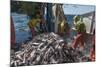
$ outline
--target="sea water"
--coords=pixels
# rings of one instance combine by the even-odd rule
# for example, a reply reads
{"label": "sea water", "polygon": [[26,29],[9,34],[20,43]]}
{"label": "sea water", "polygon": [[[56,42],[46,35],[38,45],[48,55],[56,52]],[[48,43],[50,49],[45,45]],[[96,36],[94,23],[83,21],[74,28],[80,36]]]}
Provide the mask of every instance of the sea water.
{"label": "sea water", "polygon": [[16,35],[16,43],[24,42],[24,41],[28,39],[28,37],[32,36],[29,34],[29,29],[27,24],[29,20],[28,16],[25,14],[21,14],[13,13],[11,14],[14,22],[15,31]]}

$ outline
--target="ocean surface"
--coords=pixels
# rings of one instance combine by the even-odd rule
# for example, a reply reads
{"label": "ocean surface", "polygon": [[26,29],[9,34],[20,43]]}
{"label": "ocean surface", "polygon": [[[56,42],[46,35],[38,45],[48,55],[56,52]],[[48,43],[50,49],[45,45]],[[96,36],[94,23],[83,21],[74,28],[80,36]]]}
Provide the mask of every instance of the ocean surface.
{"label": "ocean surface", "polygon": [[28,37],[32,36],[29,34],[29,29],[27,24],[29,20],[27,15],[23,14],[11,13],[13,14],[11,14],[13,19],[15,28],[16,36],[16,43],[20,43],[23,42],[28,39]]}

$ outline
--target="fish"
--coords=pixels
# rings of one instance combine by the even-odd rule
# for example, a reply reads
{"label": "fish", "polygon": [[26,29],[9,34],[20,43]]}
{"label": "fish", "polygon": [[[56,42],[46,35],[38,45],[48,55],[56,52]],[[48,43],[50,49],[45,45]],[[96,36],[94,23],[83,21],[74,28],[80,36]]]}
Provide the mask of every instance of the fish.
{"label": "fish", "polygon": [[[39,65],[48,64],[63,63],[67,63],[78,62],[82,61],[79,59],[81,59],[79,52],[74,49],[73,48],[66,45],[66,42],[64,42],[63,37],[62,39],[59,35],[52,32],[50,33],[46,33],[45,35],[45,33],[38,35],[33,38],[34,39],[30,41],[21,45],[24,46],[19,48],[22,48],[17,51],[13,51],[11,57],[11,66],[22,66],[26,65],[24,66]],[[67,46],[66,48],[62,46]]]}

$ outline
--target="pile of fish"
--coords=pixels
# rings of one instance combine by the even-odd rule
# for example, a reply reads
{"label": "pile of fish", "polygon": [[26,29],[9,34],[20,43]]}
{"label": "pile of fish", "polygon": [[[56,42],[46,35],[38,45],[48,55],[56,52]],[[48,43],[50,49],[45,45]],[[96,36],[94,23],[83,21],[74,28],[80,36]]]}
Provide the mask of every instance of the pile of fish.
{"label": "pile of fish", "polygon": [[80,57],[81,53],[68,46],[67,45],[64,41],[63,38],[62,38],[58,35],[54,33],[44,33],[46,34],[41,34],[35,37],[34,38],[33,40],[21,45],[20,49],[18,51],[12,52],[11,53],[11,65],[12,67],[15,66],[19,66],[34,65],[38,65],[49,64],[64,63],[68,63],[79,62],[81,61]]}

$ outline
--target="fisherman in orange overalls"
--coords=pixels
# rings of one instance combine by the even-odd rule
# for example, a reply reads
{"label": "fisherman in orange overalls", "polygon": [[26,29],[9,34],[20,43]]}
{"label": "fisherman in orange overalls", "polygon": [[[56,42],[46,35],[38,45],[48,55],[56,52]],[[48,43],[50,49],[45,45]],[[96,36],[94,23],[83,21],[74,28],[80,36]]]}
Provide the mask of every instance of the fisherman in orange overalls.
{"label": "fisherman in orange overalls", "polygon": [[80,22],[80,17],[79,16],[75,16],[74,19],[75,22],[74,23],[78,34],[77,35],[75,39],[73,45],[72,43],[72,47],[76,49],[78,46],[78,45],[82,48],[84,49],[84,42],[86,30],[85,24],[81,21]]}
{"label": "fisherman in orange overalls", "polygon": [[15,48],[16,39],[15,35],[15,31],[14,24],[12,17],[11,18],[11,48]]}

